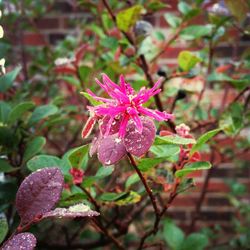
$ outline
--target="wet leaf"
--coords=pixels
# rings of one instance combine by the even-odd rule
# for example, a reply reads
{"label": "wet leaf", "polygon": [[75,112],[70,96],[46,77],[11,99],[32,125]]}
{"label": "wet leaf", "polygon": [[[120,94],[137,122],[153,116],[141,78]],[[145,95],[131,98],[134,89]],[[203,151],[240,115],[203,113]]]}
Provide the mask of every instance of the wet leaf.
{"label": "wet leaf", "polygon": [[142,117],[141,119],[143,127],[142,134],[137,131],[135,123],[131,120],[127,126],[126,133],[124,139],[124,144],[126,148],[127,152],[131,153],[131,154],[136,156],[139,157],[143,155],[148,151],[152,144],[153,144],[156,132],[156,129],[153,121],[149,119]]}
{"label": "wet leaf", "polygon": [[3,247],[2,250],[18,250],[23,249],[28,250],[32,250],[35,248],[37,240],[36,239],[34,235],[30,233],[20,233],[15,235],[14,236],[14,237],[9,240]]}
{"label": "wet leaf", "polygon": [[57,166],[61,166],[62,164],[62,160],[55,156],[47,155],[39,155],[32,158],[32,159],[27,162],[27,168],[33,172],[39,169],[51,167]]}
{"label": "wet leaf", "polygon": [[64,178],[59,168],[54,167],[52,168],[46,168],[37,171],[33,173],[26,177],[20,186],[17,193],[16,200],[16,207],[19,214],[21,218],[21,223],[25,224],[30,222],[36,218],[41,216],[52,209],[58,201],[60,197],[63,188]]}
{"label": "wet leaf", "polygon": [[98,158],[102,164],[107,165],[112,165],[116,163],[124,157],[126,153],[126,150],[124,145],[122,141],[123,140],[118,137],[118,134],[112,134],[114,135],[110,135],[104,138],[99,142],[98,151]]}
{"label": "wet leaf", "polygon": [[99,213],[90,209],[91,208],[83,204],[77,204],[72,206],[71,206],[68,208],[57,208],[54,210],[48,212],[43,215],[43,218],[48,218],[52,217],[65,218],[85,217],[88,217],[99,216]]}

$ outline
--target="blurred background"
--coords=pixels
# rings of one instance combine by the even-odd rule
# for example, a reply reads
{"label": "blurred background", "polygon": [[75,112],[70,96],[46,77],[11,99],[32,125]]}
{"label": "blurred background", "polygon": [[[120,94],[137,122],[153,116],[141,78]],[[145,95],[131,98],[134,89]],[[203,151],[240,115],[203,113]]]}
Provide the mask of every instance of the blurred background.
{"label": "blurred background", "polygon": [[[249,91],[244,89],[249,88],[250,42],[250,26],[249,3],[243,0],[239,1],[142,1],[113,1],[108,1],[114,13],[137,4],[142,4],[146,10],[141,17],[146,22],[132,32],[142,32],[142,41],[137,41],[142,52],[151,63],[150,72],[154,77],[164,76],[167,82],[164,86],[163,96],[166,100],[164,104],[167,111],[175,109],[177,121],[187,123],[191,128],[191,133],[200,134],[226,121],[231,120],[230,126],[225,127],[227,134],[216,137],[212,146],[213,150],[203,147],[202,158],[213,162],[213,169],[195,173],[195,188],[177,197],[169,210],[168,215],[175,220],[180,227],[188,233],[201,228],[217,246],[208,249],[231,249],[250,249],[250,237],[249,224],[250,216],[249,193],[250,189],[249,144],[250,140],[249,129]],[[43,135],[47,141],[43,153],[61,156],[72,147],[81,145],[80,132],[88,117],[86,109],[87,100],[78,93],[87,87],[97,92],[94,81],[103,72],[109,74],[112,80],[117,78],[120,73],[124,73],[129,79],[133,79],[138,88],[146,82],[141,70],[137,68],[135,52],[112,22],[101,1],[73,0],[3,0],[0,5],[2,12],[1,24],[4,29],[4,37],[0,42],[0,58],[5,58],[7,73],[16,67],[21,66],[20,72],[13,86],[5,92],[1,91],[0,96],[1,101],[12,100],[14,105],[27,98],[37,105],[53,104],[59,107],[49,120],[28,130],[30,134]],[[203,61],[198,71],[195,69],[187,75],[178,70],[180,63],[178,59],[180,52],[187,50],[199,56]],[[3,177],[0,189],[0,208],[2,212],[13,200],[16,188],[14,183],[8,183],[13,190],[6,188]],[[209,81],[211,87],[206,92],[200,109],[194,111],[191,107],[203,87],[205,81]],[[81,68],[76,73],[74,67],[60,68],[60,65],[71,64],[77,50],[80,54]],[[234,107],[234,117],[238,123],[232,125],[231,118],[225,115],[229,104],[242,100],[241,106]],[[210,34],[209,25],[218,25],[212,41]],[[16,124],[18,126],[25,124],[25,118]],[[17,167],[19,158],[12,158]],[[8,210],[9,219],[14,211]],[[2,191],[8,189],[7,197]],[[211,64],[207,63],[208,58],[212,58]],[[187,27],[192,27],[188,30],[181,32]],[[205,71],[210,67],[208,75]]]}

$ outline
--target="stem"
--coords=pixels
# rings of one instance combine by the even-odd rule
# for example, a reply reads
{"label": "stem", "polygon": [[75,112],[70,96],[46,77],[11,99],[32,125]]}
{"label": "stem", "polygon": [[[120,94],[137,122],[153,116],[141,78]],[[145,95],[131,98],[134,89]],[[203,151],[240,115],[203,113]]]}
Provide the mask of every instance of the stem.
{"label": "stem", "polygon": [[168,200],[164,207],[160,213],[156,218],[154,225],[154,227],[152,229],[145,233],[141,239],[140,244],[138,248],[138,250],[143,249],[144,243],[147,238],[153,234],[156,234],[158,230],[159,224],[162,217],[168,209],[177,195],[178,195],[177,190],[177,188],[179,184],[176,179],[173,191],[171,192]]}
{"label": "stem", "polygon": [[127,155],[130,161],[132,166],[133,166],[141,180],[151,200],[152,205],[154,209],[156,217],[160,216],[159,215],[159,211],[157,206],[156,199],[152,192],[152,191],[149,187],[144,177],[140,171],[133,157],[130,153],[127,153]]}
{"label": "stem", "polygon": [[[155,85],[154,84],[153,80],[149,72],[149,69],[148,64],[144,55],[140,55],[139,58],[140,58],[140,62],[139,65],[143,71],[149,83],[149,85],[151,88]],[[105,0],[103,0],[103,3],[106,8],[112,19],[116,26],[116,18],[114,14],[107,1]],[[128,32],[121,31],[126,38],[127,38],[130,43],[134,48],[136,52],[138,51],[137,47],[133,39]],[[154,97],[155,103],[159,111],[164,111],[163,106],[158,93]],[[167,123],[172,131],[174,132],[175,130],[174,131],[175,126],[173,122],[169,120]],[[175,39],[174,37],[173,40]]]}
{"label": "stem", "polygon": [[102,223],[95,218],[92,219],[95,224],[104,234],[107,238],[108,238],[116,245],[118,249],[125,250],[125,249],[121,244],[113,235],[108,232],[109,231],[105,228],[106,227],[102,225]]}
{"label": "stem", "polygon": [[[209,169],[208,171],[203,185],[199,199],[196,205],[194,216],[192,218],[189,228],[189,232],[192,232],[195,227],[196,222],[199,218],[201,210],[202,205],[205,197],[206,195],[207,190],[210,178],[212,174],[213,168]],[[214,160],[214,151],[212,151],[210,162],[212,163]]]}

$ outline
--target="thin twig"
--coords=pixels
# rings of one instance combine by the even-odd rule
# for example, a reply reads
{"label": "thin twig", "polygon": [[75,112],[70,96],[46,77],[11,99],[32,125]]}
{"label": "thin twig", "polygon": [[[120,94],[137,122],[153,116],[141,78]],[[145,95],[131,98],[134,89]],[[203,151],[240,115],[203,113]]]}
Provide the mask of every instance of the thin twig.
{"label": "thin twig", "polygon": [[[203,185],[198,202],[196,204],[195,212],[193,218],[192,216],[191,222],[189,228],[189,232],[192,232],[198,219],[199,219],[200,213],[204,199],[205,199],[206,194],[209,183],[210,178],[212,175],[212,174],[214,167],[213,167],[208,170],[204,183],[203,184]],[[211,156],[210,162],[213,163],[214,159],[214,151],[212,151]]]}
{"label": "thin twig", "polygon": [[131,164],[134,168],[136,172],[140,178],[151,200],[152,205],[154,209],[156,217],[159,216],[159,210],[157,206],[156,199],[152,192],[152,191],[149,187],[144,177],[138,167],[133,157],[130,153],[127,153],[127,155],[131,163]]}

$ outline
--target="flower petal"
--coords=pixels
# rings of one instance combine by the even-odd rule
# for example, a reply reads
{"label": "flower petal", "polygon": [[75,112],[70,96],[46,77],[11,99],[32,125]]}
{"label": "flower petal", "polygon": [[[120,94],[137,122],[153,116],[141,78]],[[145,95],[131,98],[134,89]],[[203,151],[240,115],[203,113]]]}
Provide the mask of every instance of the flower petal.
{"label": "flower petal", "polygon": [[133,108],[129,108],[131,109],[127,109],[127,111],[135,123],[136,127],[136,128],[140,134],[141,132],[142,134],[143,127],[142,123],[137,111]]}
{"label": "flower petal", "polygon": [[123,119],[122,119],[119,131],[119,137],[122,137],[123,139],[124,135],[125,137],[127,124],[129,120],[129,115],[125,114],[123,117]]}

